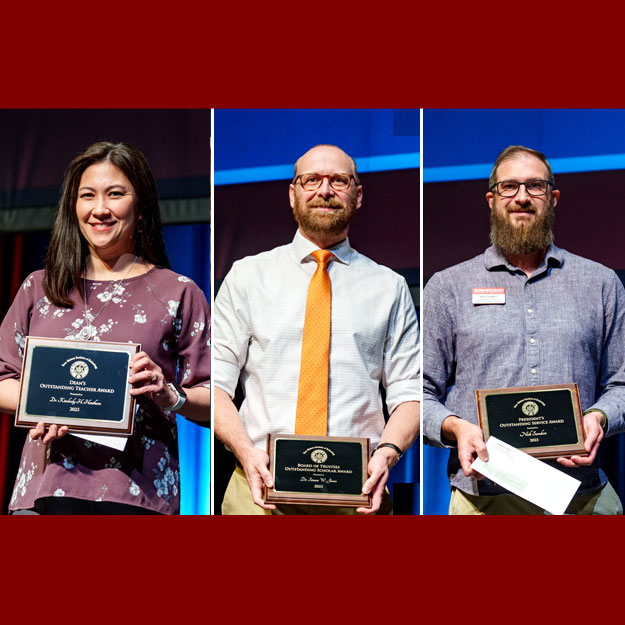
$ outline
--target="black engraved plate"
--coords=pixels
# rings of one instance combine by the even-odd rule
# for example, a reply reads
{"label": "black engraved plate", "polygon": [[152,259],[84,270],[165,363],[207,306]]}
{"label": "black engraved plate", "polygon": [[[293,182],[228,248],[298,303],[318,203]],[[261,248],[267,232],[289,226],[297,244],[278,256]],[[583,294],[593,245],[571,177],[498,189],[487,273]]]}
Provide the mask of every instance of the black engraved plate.
{"label": "black engraved plate", "polygon": [[39,420],[48,424],[67,425],[71,431],[91,433],[128,435],[132,433],[134,420],[134,400],[129,394],[130,386],[128,382],[130,357],[141,349],[138,344],[123,343],[78,341],[27,336],[15,425],[22,427],[33,427]]}
{"label": "black engraved plate", "polygon": [[367,465],[369,454],[369,440],[365,438],[323,437],[313,437],[289,435],[269,436],[268,446],[270,461],[270,467],[274,480],[274,487],[266,492],[266,501],[273,503],[285,502],[292,503],[307,503],[318,505],[362,506],[366,507],[370,505],[370,496],[362,494],[362,486],[367,477]]}
{"label": "black engraved plate", "polygon": [[62,417],[67,419],[86,418],[102,421],[122,422],[125,399],[127,392],[127,377],[130,355],[123,352],[109,352],[80,349],[69,349],[57,347],[35,346],[32,351],[32,361],[29,388],[26,397],[26,414],[33,415]]}
{"label": "black engraved plate", "polygon": [[492,435],[508,444],[537,457],[548,458],[587,454],[583,448],[584,434],[577,384],[528,387],[519,387],[504,389],[485,389],[476,391],[480,423],[486,439]]}

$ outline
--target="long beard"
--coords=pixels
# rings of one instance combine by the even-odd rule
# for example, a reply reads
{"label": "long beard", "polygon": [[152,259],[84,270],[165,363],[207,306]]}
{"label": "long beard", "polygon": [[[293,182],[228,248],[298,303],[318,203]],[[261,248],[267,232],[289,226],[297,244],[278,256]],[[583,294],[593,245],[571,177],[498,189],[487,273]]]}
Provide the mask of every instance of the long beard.
{"label": "long beard", "polygon": [[[341,234],[351,223],[355,219],[357,198],[350,198],[345,204],[335,197],[325,200],[322,198],[315,198],[306,203],[304,208],[300,197],[296,195],[294,199],[293,214],[303,232],[318,233],[322,232],[333,235]],[[332,212],[322,213],[312,210],[314,207],[330,207],[334,209]]]}
{"label": "long beard", "polygon": [[508,213],[503,214],[494,208],[491,211],[490,221],[491,225],[490,235],[491,243],[497,247],[503,254],[510,255],[528,254],[548,247],[553,241],[553,228],[554,215],[553,202],[551,202],[545,214],[541,217],[536,216],[532,223],[528,225],[513,226]]}

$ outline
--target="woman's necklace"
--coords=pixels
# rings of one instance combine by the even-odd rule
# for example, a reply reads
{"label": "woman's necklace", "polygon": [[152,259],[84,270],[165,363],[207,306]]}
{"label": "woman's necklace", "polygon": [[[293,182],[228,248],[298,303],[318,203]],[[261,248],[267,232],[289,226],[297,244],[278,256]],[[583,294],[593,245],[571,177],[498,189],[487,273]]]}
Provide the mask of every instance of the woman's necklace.
{"label": "woman's necklace", "polygon": [[78,338],[82,340],[89,340],[98,333],[94,323],[97,318],[113,299],[117,293],[123,282],[129,274],[137,260],[138,256],[136,256],[125,275],[116,283],[110,296],[94,317],[92,315],[90,320],[88,319],[87,304],[87,298],[86,279],[83,274],[84,306],[84,311],[83,316],[85,325],[83,327],[78,333]]}

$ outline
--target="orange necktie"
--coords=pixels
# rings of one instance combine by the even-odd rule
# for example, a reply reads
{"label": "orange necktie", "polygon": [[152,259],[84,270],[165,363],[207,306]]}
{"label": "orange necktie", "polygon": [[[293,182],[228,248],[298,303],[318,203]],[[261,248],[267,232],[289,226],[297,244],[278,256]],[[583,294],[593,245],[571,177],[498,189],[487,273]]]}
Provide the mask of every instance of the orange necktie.
{"label": "orange necktie", "polygon": [[331,285],[327,265],[335,256],[329,251],[320,249],[311,254],[317,262],[317,268],[310,281],[307,298],[303,337],[296,417],[295,434],[319,436],[327,436],[329,372],[330,333],[331,319]]}

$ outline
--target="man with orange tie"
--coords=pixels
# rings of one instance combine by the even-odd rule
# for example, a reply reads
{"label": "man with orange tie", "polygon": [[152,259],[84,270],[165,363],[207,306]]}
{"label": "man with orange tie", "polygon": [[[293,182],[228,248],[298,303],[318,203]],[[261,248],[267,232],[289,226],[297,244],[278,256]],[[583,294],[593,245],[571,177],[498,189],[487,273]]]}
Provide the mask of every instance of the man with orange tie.
{"label": "man with orange tie", "polygon": [[[416,313],[404,278],[353,250],[347,238],[349,226],[361,205],[363,192],[354,160],[337,146],[319,145],[306,152],[295,164],[295,175],[289,190],[291,207],[299,227],[292,243],[236,262],[226,277],[215,300],[212,329],[214,362],[213,374],[215,433],[237,457],[237,466],[228,485],[222,507],[223,514],[312,514],[392,513],[392,505],[385,487],[390,469],[413,442],[419,430],[419,340]],[[273,486],[266,450],[267,434],[294,434],[370,438],[372,450],[362,491],[372,497],[371,507],[360,508],[264,503],[263,488]],[[238,411],[232,400],[239,377],[246,397]],[[389,421],[384,421],[380,383],[385,387]]]}

